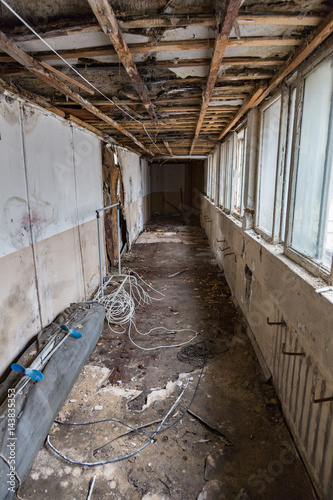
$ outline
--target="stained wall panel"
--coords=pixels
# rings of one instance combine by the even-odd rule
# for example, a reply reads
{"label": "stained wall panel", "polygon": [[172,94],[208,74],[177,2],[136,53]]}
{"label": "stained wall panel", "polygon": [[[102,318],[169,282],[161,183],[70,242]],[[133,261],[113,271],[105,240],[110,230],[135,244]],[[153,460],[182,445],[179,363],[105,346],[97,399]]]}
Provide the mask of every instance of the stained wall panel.
{"label": "stained wall panel", "polygon": [[34,242],[40,241],[77,226],[77,222],[73,152],[72,128],[56,117],[41,112],[29,106],[25,106],[23,110],[23,123],[25,158],[26,163],[28,192],[31,210],[31,218],[33,237]]}
{"label": "stained wall panel", "polygon": [[0,167],[1,171],[0,192],[1,221],[0,226],[0,258],[11,253],[26,247],[30,244],[30,235],[29,216],[24,166],[21,128],[20,119],[20,104],[3,95],[0,98]]}

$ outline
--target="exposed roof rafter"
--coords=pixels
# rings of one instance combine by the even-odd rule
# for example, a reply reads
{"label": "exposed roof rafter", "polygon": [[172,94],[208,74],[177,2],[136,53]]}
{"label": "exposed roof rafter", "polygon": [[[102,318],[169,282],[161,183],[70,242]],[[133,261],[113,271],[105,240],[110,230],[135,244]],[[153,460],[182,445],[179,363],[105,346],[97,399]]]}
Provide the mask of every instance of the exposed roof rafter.
{"label": "exposed roof rafter", "polygon": [[296,52],[286,63],[281,69],[276,76],[273,77],[266,90],[255,103],[256,106],[261,103],[263,99],[269,95],[283,80],[285,78],[295,69],[329,36],[333,31],[333,10],[330,14],[315,31],[301,46]]}
{"label": "exposed roof rafter", "polygon": [[171,156],[173,156],[173,152],[168,142],[169,141],[164,140],[163,142],[168,152]]}
{"label": "exposed roof rafter", "polygon": [[128,137],[138,146],[145,151],[150,154],[149,150],[135,137],[119,124],[110,117],[102,112],[87,100],[82,98],[79,94],[71,90],[70,87],[54,74],[47,70],[43,65],[21,49],[8,38],[4,33],[0,31],[0,48],[18,62],[29,70],[33,74],[37,77],[40,78],[53,87],[93,114],[113,127]]}
{"label": "exposed roof rafter", "polygon": [[215,85],[217,80],[218,74],[226,48],[228,44],[230,33],[238,14],[238,11],[242,2],[241,0],[229,0],[224,18],[219,28],[217,36],[215,41],[214,50],[210,66],[206,87],[195,133],[193,141],[190,150],[190,155],[192,154],[204,120]]}
{"label": "exposed roof rafter", "polygon": [[[190,16],[186,15],[176,15],[164,14],[164,15],[145,17],[118,17],[118,24],[123,31],[126,30],[148,28],[157,28],[161,27],[174,29],[178,27],[199,26],[207,26],[216,27],[216,18],[212,15],[194,14]],[[247,14],[238,14],[237,21],[239,25],[249,25],[253,26],[262,25],[287,26],[318,26],[323,19],[323,17],[314,15],[278,14],[262,14],[255,15]],[[43,38],[52,38],[69,35],[76,35],[84,33],[101,32],[101,28],[98,24],[91,22],[92,23],[70,24],[68,19],[59,21],[57,28],[52,23],[43,27]],[[37,39],[34,35],[23,27],[5,30],[7,35],[11,36],[14,41],[20,42]]]}
{"label": "exposed roof rafter", "polygon": [[149,97],[148,91],[142,80],[127,44],[122,33],[113,10],[108,1],[106,0],[88,0],[89,3],[104,33],[109,36],[114,48],[118,55],[124,67],[130,78],[134,88],[140,97],[149,115],[153,122],[156,122],[156,117],[154,109]]}
{"label": "exposed roof rafter", "polygon": [[254,92],[247,102],[242,106],[228,125],[222,132],[217,140],[221,140],[231,129],[245,114],[250,108],[257,107],[275,88],[311,54],[333,31],[333,11],[327,18],[303,44],[281,69],[276,76],[274,76],[268,84],[262,83]]}
{"label": "exposed roof rafter", "polygon": [[67,112],[67,110],[62,110],[48,102],[44,97],[8,83],[1,79],[0,80],[0,91],[4,90],[5,91],[13,95],[18,96],[51,112],[62,118],[69,120],[101,137],[104,140],[111,143],[118,144],[118,141],[108,134],[98,129],[91,124],[84,121],[70,113]]}
{"label": "exposed roof rafter", "polygon": [[[216,40],[210,39],[191,39],[193,40],[164,41],[153,44],[151,42],[141,43],[133,43],[128,45],[131,54],[138,53],[152,53],[174,51],[209,49],[215,47]],[[294,36],[284,37],[260,37],[243,37],[239,40],[236,38],[229,39],[227,45],[230,47],[270,47],[274,46],[285,47],[301,45],[302,39]],[[59,50],[58,53],[65,59],[87,58],[116,55],[116,52],[106,45],[97,47],[88,47],[76,49]],[[47,50],[46,52],[36,53],[35,58],[41,61],[45,61],[58,60],[57,55]],[[0,53],[0,62],[11,62],[11,58]]]}

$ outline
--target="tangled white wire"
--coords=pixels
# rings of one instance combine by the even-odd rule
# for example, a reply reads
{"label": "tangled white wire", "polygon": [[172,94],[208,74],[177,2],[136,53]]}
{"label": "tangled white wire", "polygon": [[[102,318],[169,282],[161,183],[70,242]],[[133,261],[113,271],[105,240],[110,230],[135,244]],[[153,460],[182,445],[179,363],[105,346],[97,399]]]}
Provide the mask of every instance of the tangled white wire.
{"label": "tangled white wire", "polygon": [[[159,292],[145,282],[138,274],[131,270],[130,273],[124,277],[120,284],[114,282],[114,277],[113,276],[108,279],[104,285],[104,288],[112,284],[116,286],[116,289],[109,294],[102,296],[101,287],[98,290],[94,298],[96,300],[100,302],[105,308],[107,321],[111,330],[114,331],[110,325],[117,325],[123,328],[122,334],[126,331],[125,325],[128,324],[133,317],[135,312],[135,303],[139,306],[147,305],[154,300],[162,300],[165,296],[160,292]],[[159,295],[160,297],[153,296],[148,293],[139,282],[140,280],[141,282]],[[129,291],[124,288],[127,286]]]}
{"label": "tangled white wire", "polygon": [[[128,323],[128,335],[131,342],[140,349],[148,351],[164,348],[172,348],[181,346],[187,344],[196,338],[198,334],[195,330],[190,329],[170,330],[164,327],[156,327],[144,333],[139,331],[134,323],[133,318],[135,311],[135,303],[139,306],[145,306],[156,300],[162,300],[165,296],[143,280],[136,272],[130,271],[123,279],[120,284],[116,283],[116,288],[109,294],[102,296],[102,291],[100,286],[94,298],[104,306],[109,327],[114,333],[124,333]],[[182,332],[193,332],[194,334],[191,339],[181,343],[152,347],[143,347],[134,342],[131,335],[131,326],[134,325],[135,332],[143,336],[148,336],[151,332],[160,330],[161,332],[174,334]],[[103,289],[108,286],[114,284],[114,275],[105,282]],[[139,281],[152,291],[159,295],[159,297],[152,295],[146,290],[142,286]],[[122,331],[113,329],[111,325],[116,325],[122,327]],[[129,291],[124,288],[127,286]]]}

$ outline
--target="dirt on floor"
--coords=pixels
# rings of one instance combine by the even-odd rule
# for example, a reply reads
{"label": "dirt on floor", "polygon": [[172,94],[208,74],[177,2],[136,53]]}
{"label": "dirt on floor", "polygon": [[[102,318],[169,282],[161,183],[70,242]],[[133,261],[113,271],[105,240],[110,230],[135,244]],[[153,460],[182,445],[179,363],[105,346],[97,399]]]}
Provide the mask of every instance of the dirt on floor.
{"label": "dirt on floor", "polygon": [[[127,333],[115,327],[111,330],[106,322],[102,336],[58,416],[60,423],[54,424],[50,432],[52,444],[66,456],[82,463],[114,461],[100,466],[75,465],[65,461],[46,446],[41,450],[19,493],[25,499],[85,500],[96,474],[91,499],[144,500],[211,500],[216,499],[309,500],[315,498],[310,481],[295,449],[280,411],[279,401],[270,382],[265,380],[248,337],[243,317],[236,309],[222,271],[218,268],[202,229],[196,225],[186,226],[180,218],[159,217],[152,220],[123,261],[123,271],[135,270],[147,283],[141,286],[154,297],[162,298],[147,285],[164,294],[163,300],[153,300],[151,304],[136,308],[131,334],[134,343],[146,349],[165,346],[155,350],[142,350],[132,343]],[[166,327],[170,332],[158,329],[143,337],[137,331],[146,332],[157,327]],[[72,426],[63,424],[95,422],[101,420],[108,421],[82,426]],[[189,343],[179,347],[168,347],[189,341],[193,336],[193,329],[199,335]],[[164,421],[165,417],[174,405],[173,413]]]}

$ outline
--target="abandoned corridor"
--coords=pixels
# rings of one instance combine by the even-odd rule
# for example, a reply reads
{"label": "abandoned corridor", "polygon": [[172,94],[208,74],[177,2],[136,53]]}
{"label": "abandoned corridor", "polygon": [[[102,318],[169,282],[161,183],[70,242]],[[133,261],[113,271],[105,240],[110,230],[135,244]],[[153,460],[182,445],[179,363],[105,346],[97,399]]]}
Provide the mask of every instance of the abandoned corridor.
{"label": "abandoned corridor", "polygon": [[[271,384],[264,377],[246,332],[246,324],[241,314],[235,307],[222,271],[218,267],[203,231],[198,225],[185,225],[181,217],[159,217],[152,219],[131,250],[124,257],[124,270],[134,270],[150,285],[164,294],[164,298],[145,307],[137,307],[134,319],[137,328],[143,333],[161,325],[171,330],[194,329],[199,335],[189,345],[198,347],[190,352],[182,347],[143,351],[131,343],[127,333],[112,331],[106,321],[103,333],[58,416],[59,421],[79,423],[114,418],[133,426],[148,431],[155,430],[189,380],[189,385],[174,413],[162,428],[167,427],[179,419],[173,426],[156,435],[150,445],[129,459],[97,467],[87,467],[66,463],[46,447],[42,448],[20,492],[25,499],[60,498],[64,500],[85,499],[94,474],[97,474],[92,499],[163,500],[263,499],[267,500],[296,499],[309,500],[315,498],[310,481],[294,447],[280,409],[278,399]],[[50,433],[53,446],[74,460],[91,462],[106,460],[124,455],[140,447],[150,434],[135,433],[115,421],[77,428],[54,424]],[[144,337],[132,331],[134,342],[145,348],[181,343],[190,339],[193,334],[188,331],[166,335],[157,330]],[[202,379],[201,374],[203,359],[198,356],[206,351]]]}

